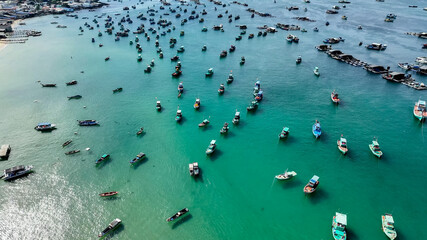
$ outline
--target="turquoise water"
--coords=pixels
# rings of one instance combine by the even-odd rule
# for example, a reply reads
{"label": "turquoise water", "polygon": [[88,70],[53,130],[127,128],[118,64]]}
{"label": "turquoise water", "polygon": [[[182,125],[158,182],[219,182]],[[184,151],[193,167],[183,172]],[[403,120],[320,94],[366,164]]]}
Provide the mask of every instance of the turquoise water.
{"label": "turquoise water", "polygon": [[[27,25],[18,28],[42,30],[43,36],[31,39],[24,45],[9,45],[0,52],[0,101],[2,113],[0,128],[0,144],[9,143],[13,147],[9,161],[0,161],[0,169],[25,164],[35,166],[35,173],[17,181],[0,183],[0,214],[5,221],[0,225],[1,239],[92,239],[115,218],[123,219],[123,227],[114,235],[113,239],[331,239],[332,216],[338,211],[348,215],[349,239],[386,239],[381,230],[381,213],[393,213],[399,239],[427,239],[423,226],[423,213],[427,212],[423,182],[426,171],[426,127],[412,116],[413,103],[420,98],[427,99],[427,92],[416,91],[403,85],[393,84],[363,70],[334,60],[313,48],[325,38],[341,36],[347,40],[333,47],[370,63],[386,65],[397,71],[397,62],[410,62],[426,53],[421,48],[422,40],[402,33],[423,31],[421,23],[426,20],[425,10],[407,8],[408,3],[367,1],[349,4],[337,16],[323,14],[336,2],[302,4],[288,1],[268,2],[247,1],[250,7],[273,14],[275,18],[251,18],[243,6],[233,5],[226,8],[235,16],[239,14],[242,18],[229,24],[226,18],[218,19],[216,15],[225,11],[221,6],[215,13],[213,4],[207,2],[205,22],[190,21],[184,26],[171,14],[176,30],[158,39],[166,57],[159,59],[154,47],[155,37],[149,43],[140,35],[143,61],[138,64],[135,46],[128,45],[134,34],[115,43],[113,36],[97,37],[98,29],[79,35],[78,27],[87,22],[92,25],[94,15],[122,13],[116,21],[126,14],[121,9],[137,2],[114,3],[109,7],[92,12],[80,11],[78,20],[62,16],[57,19],[47,16],[26,20]],[[290,32],[300,38],[300,44],[289,44],[284,40],[288,32],[283,31],[247,40],[248,33],[258,33],[257,26],[272,25],[278,22],[297,24],[307,29],[308,33]],[[244,110],[251,100],[253,85],[259,78],[265,97],[254,115]],[[186,53],[180,54],[183,74],[179,80],[170,77],[176,63],[169,60],[183,44]],[[320,177],[319,190],[309,196],[304,196],[303,187],[314,174]],[[218,134],[224,122],[231,122],[236,109],[243,113],[239,126],[230,125],[228,136]],[[164,220],[186,206],[191,214],[183,221],[169,225]],[[370,51],[358,46],[359,41],[387,43],[388,49],[382,52]],[[384,158],[378,161],[367,147],[375,135],[384,151]],[[299,173],[291,182],[276,182],[273,177],[288,168]],[[142,22],[135,17],[149,6],[147,2],[128,12],[135,23],[126,26],[133,31]],[[59,128],[49,133],[37,133],[33,128],[38,122],[54,122]],[[198,161],[203,173],[197,181],[188,175],[188,163]],[[341,134],[347,138],[350,150],[347,156],[342,156],[335,145]],[[322,123],[323,135],[315,141],[310,128],[317,118]],[[217,92],[220,83],[224,83],[231,70],[235,78],[221,97]],[[129,167],[129,161],[142,151],[147,154],[147,159],[135,168]],[[78,127],[77,119],[97,119],[100,127]],[[343,103],[336,107],[331,103],[330,94],[335,88],[340,94]],[[217,151],[209,158],[204,152],[212,139],[217,139]],[[241,32],[235,24],[248,24],[247,33],[239,43],[233,39]],[[107,191],[119,191],[119,197],[109,200],[99,198],[98,194]],[[280,142],[277,137],[284,125],[290,127],[290,138]],[[112,156],[106,164],[96,168],[94,162],[105,152]],[[237,50],[220,60],[219,53],[227,48],[235,43]],[[284,10],[291,5],[308,6],[308,12]],[[183,112],[184,120],[178,125],[174,119],[178,105]],[[399,16],[394,23],[384,23],[384,17],[391,12]],[[156,65],[150,75],[142,72],[154,57]],[[296,22],[294,16],[308,16],[318,22]],[[209,116],[211,124],[204,130],[196,125]],[[177,86],[182,80],[185,90],[181,98],[177,99]],[[42,88],[37,81],[59,84],[57,88]],[[202,106],[198,112],[192,108],[196,97],[201,98]],[[168,42],[170,37],[178,38],[176,48],[170,50]],[[224,23],[225,32],[212,31],[211,26]],[[156,97],[163,102],[163,112],[155,111]],[[205,79],[204,74],[210,66],[214,68],[214,77]],[[69,28],[59,30],[50,21],[57,21]],[[74,149],[81,149],[80,153],[70,156],[63,153]],[[81,94],[83,99],[68,101],[66,97]],[[322,75],[316,79],[312,71],[316,65]],[[71,138],[74,143],[63,149],[61,144]],[[76,79],[78,85],[66,87],[64,83]],[[140,138],[135,133],[143,126],[146,133]],[[246,65],[239,66],[240,56],[246,56]],[[123,86],[123,92],[115,94],[110,90]],[[304,61],[298,66],[294,63],[299,54]],[[426,82],[426,76],[415,75],[416,80]],[[201,52],[202,45],[207,45],[209,51]],[[204,25],[210,29],[205,33],[200,31]],[[179,37],[179,30],[185,30],[185,36]],[[316,25],[320,29],[318,33],[311,31]],[[342,15],[349,16],[347,21],[340,20]],[[359,25],[364,26],[362,31],[355,29]],[[97,43],[90,43],[93,36]]]}

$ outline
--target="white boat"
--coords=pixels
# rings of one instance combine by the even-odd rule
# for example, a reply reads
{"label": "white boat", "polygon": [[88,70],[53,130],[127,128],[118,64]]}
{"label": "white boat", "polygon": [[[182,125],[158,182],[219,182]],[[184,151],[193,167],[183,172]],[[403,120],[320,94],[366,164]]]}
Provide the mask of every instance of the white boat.
{"label": "white boat", "polygon": [[394,220],[391,214],[384,214],[386,215],[382,215],[382,227],[383,231],[389,239],[394,240],[397,236],[396,229],[395,231],[394,224]]}
{"label": "white boat", "polygon": [[233,124],[238,124],[240,120],[240,112],[236,112],[234,117],[232,121]]}
{"label": "white boat", "polygon": [[333,218],[332,225],[332,234],[334,239],[337,240],[346,240],[347,238],[346,230],[347,220],[347,215],[345,214],[340,213],[336,212],[336,214]]}
{"label": "white boat", "polygon": [[427,64],[427,57],[417,57],[415,61],[420,64]]}
{"label": "white boat", "polygon": [[319,70],[318,67],[315,67],[313,71],[316,76],[320,76]]}
{"label": "white boat", "polygon": [[276,175],[275,178],[279,180],[288,180],[297,175],[298,174],[294,171],[292,171],[288,172],[287,170],[282,174]]}
{"label": "white boat", "polygon": [[213,153],[215,151],[216,147],[216,140],[212,140],[206,151],[206,155],[207,153],[208,155]]}
{"label": "white boat", "polygon": [[200,170],[198,166],[198,163],[196,162],[189,164],[189,171],[191,176],[198,176],[200,172]]}

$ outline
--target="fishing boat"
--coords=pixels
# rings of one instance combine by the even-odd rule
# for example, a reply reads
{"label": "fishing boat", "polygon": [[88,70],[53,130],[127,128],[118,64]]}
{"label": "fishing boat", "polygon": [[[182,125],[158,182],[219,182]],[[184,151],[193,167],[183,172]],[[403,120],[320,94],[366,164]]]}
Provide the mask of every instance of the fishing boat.
{"label": "fishing boat", "polygon": [[374,141],[373,139],[372,144],[369,144],[369,147],[371,151],[376,157],[381,158],[383,154],[383,153],[380,148],[378,141],[374,138]]}
{"label": "fishing boat", "polygon": [[207,27],[203,27],[201,31],[203,32],[207,32],[208,31]]}
{"label": "fishing boat", "polygon": [[397,233],[394,227],[394,220],[391,214],[384,214],[386,215],[382,215],[382,227],[383,231],[387,237],[391,240],[392,240],[396,239],[397,235]]}
{"label": "fishing boat", "polygon": [[178,109],[176,115],[175,120],[177,121],[175,122],[180,122],[182,119],[182,111]]}
{"label": "fishing boat", "polygon": [[106,61],[110,60],[110,57],[106,57],[105,60]]}
{"label": "fishing boat", "polygon": [[145,70],[144,68],[144,72],[147,73],[151,73],[152,69],[150,65],[149,64]]}
{"label": "fishing boat", "polygon": [[289,129],[288,127],[284,127],[279,135],[279,139],[283,139],[288,137],[289,133]]}
{"label": "fishing boat", "polygon": [[314,73],[314,75],[319,76],[320,76],[320,73],[318,67],[315,67],[313,71]]}
{"label": "fishing boat", "polygon": [[317,188],[319,184],[319,177],[315,175],[309,180],[309,181],[304,188],[304,192],[309,194],[314,192]]}
{"label": "fishing boat", "polygon": [[294,171],[290,171],[286,170],[283,174],[276,175],[275,178],[279,180],[288,180],[292,178],[298,174]]}
{"label": "fishing boat", "polygon": [[74,85],[76,85],[78,82],[76,80],[72,80],[72,81],[66,83],[67,86]]}
{"label": "fishing boat", "polygon": [[33,166],[29,166],[19,165],[21,166],[17,166],[7,169],[5,169],[2,178],[6,181],[10,181],[24,176],[29,174],[33,172]]}
{"label": "fishing boat", "polygon": [[183,216],[190,211],[189,210],[188,208],[187,208],[185,208],[176,213],[172,216],[166,219],[167,222],[171,222]]}
{"label": "fishing boat", "polygon": [[206,51],[207,50],[207,46],[205,45],[202,47],[202,51]]}
{"label": "fishing boat", "polygon": [[370,50],[380,50],[378,51],[384,50],[388,47],[387,46],[386,44],[375,43],[371,43],[373,44],[366,45],[365,47]]}
{"label": "fishing boat", "polygon": [[347,222],[347,215],[345,214],[339,213],[337,211],[335,216],[333,216],[332,225],[332,234],[334,239],[337,240],[346,240],[347,238],[346,228]]}
{"label": "fishing boat", "polygon": [[315,139],[319,138],[322,133],[321,131],[321,127],[320,122],[316,120],[312,127],[312,131],[313,135],[317,138]]}
{"label": "fishing boat", "polygon": [[142,55],[140,54],[138,54],[137,61],[140,62],[142,61]]}
{"label": "fishing boat", "polygon": [[228,124],[229,123],[225,122],[221,130],[220,131],[221,134],[224,134],[228,132],[229,128]]}
{"label": "fishing boat", "polygon": [[241,58],[240,65],[244,65],[245,63],[245,58],[243,55]]}
{"label": "fishing boat", "polygon": [[331,94],[331,101],[332,99],[333,103],[338,104],[340,103],[340,100],[338,96],[338,93],[334,90]]}
{"label": "fishing boat", "polygon": [[227,79],[227,83],[229,84],[233,82],[234,81],[234,77],[233,77],[232,73],[230,73]]}
{"label": "fishing boat", "polygon": [[70,155],[80,152],[80,150],[71,150],[73,151],[66,152],[65,155]]}
{"label": "fishing boat", "polygon": [[38,131],[50,131],[55,129],[56,127],[56,125],[55,124],[47,123],[39,123],[34,129]]}
{"label": "fishing boat", "polygon": [[111,222],[108,226],[107,228],[106,228],[97,235],[99,236],[97,237],[102,238],[113,232],[121,223],[121,220],[117,218]]}
{"label": "fishing boat", "polygon": [[162,108],[161,103],[162,102],[158,101],[156,103],[156,109],[157,111],[161,111]]}
{"label": "fishing boat", "polygon": [[208,119],[204,119],[200,124],[197,125],[200,127],[204,127],[210,123]]}
{"label": "fishing boat", "polygon": [[259,90],[255,97],[255,99],[258,103],[259,102],[263,99],[263,91],[261,90]]}
{"label": "fishing boat", "polygon": [[95,120],[76,120],[78,121],[80,126],[94,126],[100,124]]}
{"label": "fishing boat", "polygon": [[216,147],[216,140],[212,140],[206,151],[206,154],[209,155],[213,153],[215,151]]}
{"label": "fishing boat", "polygon": [[105,154],[101,156],[102,157],[95,161],[97,162],[94,163],[98,164],[107,160],[108,158],[109,160],[110,155],[109,154]]}
{"label": "fishing boat", "polygon": [[198,166],[198,163],[196,162],[189,164],[189,168],[190,176],[198,176],[200,172],[200,170]]}
{"label": "fishing boat", "polygon": [[135,158],[130,161],[131,166],[132,165],[140,161],[145,158],[146,154],[145,156],[145,153],[140,152]]}
{"label": "fishing boat", "polygon": [[347,141],[341,134],[341,136],[339,140],[337,140],[337,144],[338,148],[339,149],[341,153],[345,155],[348,152]]}
{"label": "fishing boat", "polygon": [[236,41],[240,41],[242,38],[242,36],[240,35],[235,38]]}
{"label": "fishing boat", "polygon": [[119,193],[116,191],[112,191],[114,192],[110,192],[100,193],[99,196],[102,197],[109,197],[117,195]]}
{"label": "fishing boat", "polygon": [[172,73],[172,77],[179,78],[181,76],[182,72],[181,69],[180,71],[178,67],[176,68],[174,73]]}
{"label": "fishing boat", "polygon": [[178,86],[178,97],[180,97],[184,90],[183,84],[181,81]]}
{"label": "fishing boat", "polygon": [[41,83],[42,87],[56,87],[56,84],[49,84],[51,83],[45,84]]}
{"label": "fishing boat", "polygon": [[223,58],[227,56],[228,52],[225,50],[223,50],[220,54],[220,58]]}
{"label": "fishing boat", "polygon": [[418,100],[420,101],[416,102],[413,111],[413,113],[416,118],[421,121],[425,120],[427,118],[426,101]]}
{"label": "fishing boat", "polygon": [[201,103],[199,98],[197,98],[193,106],[194,108],[194,109],[198,110],[200,107]]}
{"label": "fishing boat", "polygon": [[124,89],[120,87],[115,89],[114,88],[113,93],[115,93],[120,92]]}
{"label": "fishing boat", "polygon": [[140,135],[143,133],[144,128],[142,126],[139,131],[135,134]]}
{"label": "fishing boat", "polygon": [[71,144],[72,140],[70,140],[66,141],[66,142],[62,144],[62,147],[69,146],[67,145]]}
{"label": "fishing boat", "polygon": [[68,100],[75,99],[79,99],[83,97],[80,95],[75,95],[73,96],[68,97],[67,96]]}
{"label": "fishing boat", "polygon": [[183,53],[185,50],[184,46],[181,46],[178,50],[177,48],[177,53]]}
{"label": "fishing boat", "polygon": [[240,112],[238,112],[236,111],[235,115],[232,121],[232,123],[236,125],[239,124],[240,120]]}
{"label": "fishing boat", "polygon": [[247,111],[255,111],[258,107],[259,103],[255,100],[254,101],[253,100],[247,108]]}
{"label": "fishing boat", "polygon": [[204,75],[207,77],[211,77],[212,76],[214,72],[213,73],[213,68],[209,68],[206,74]]}
{"label": "fishing boat", "polygon": [[153,67],[155,66],[155,62],[153,58],[150,63],[150,66]]}
{"label": "fishing boat", "polygon": [[296,64],[300,64],[302,61],[302,60],[301,56],[297,56],[299,57],[296,59]]}
{"label": "fishing boat", "polygon": [[223,83],[221,83],[219,88],[218,91],[219,94],[223,94],[225,90],[225,87]]}
{"label": "fishing boat", "polygon": [[232,46],[229,48],[229,51],[230,53],[235,51],[236,47],[234,45],[230,45]]}
{"label": "fishing boat", "polygon": [[327,45],[321,44],[323,45],[319,45],[315,47],[318,51],[328,51],[332,49],[331,45]]}
{"label": "fishing boat", "polygon": [[175,56],[171,58],[171,61],[178,61],[179,60],[179,56]]}

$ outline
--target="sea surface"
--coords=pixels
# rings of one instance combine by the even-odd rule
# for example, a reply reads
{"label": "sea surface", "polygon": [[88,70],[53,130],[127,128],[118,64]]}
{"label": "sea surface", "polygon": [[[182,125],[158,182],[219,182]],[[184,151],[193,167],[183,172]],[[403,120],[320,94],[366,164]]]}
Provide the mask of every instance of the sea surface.
{"label": "sea surface", "polygon": [[[34,165],[35,173],[12,182],[0,181],[0,239],[97,239],[97,234],[117,217],[124,223],[110,239],[332,239],[331,224],[335,212],[346,213],[348,218],[348,239],[387,239],[381,229],[381,214],[393,213],[399,240],[427,239],[425,228],[426,201],[425,178],[427,171],[427,125],[413,118],[412,109],[417,99],[427,100],[427,91],[417,91],[400,84],[388,82],[362,69],[335,60],[313,48],[329,37],[343,37],[345,41],[332,46],[369,63],[384,65],[400,71],[397,62],[413,62],[416,57],[427,55],[421,47],[426,41],[403,33],[426,31],[427,12],[422,10],[426,2],[419,0],[407,1],[387,0],[383,3],[372,0],[354,1],[336,15],[325,14],[337,1],[313,1],[309,4],[298,1],[242,1],[258,11],[272,13],[273,18],[251,17],[245,7],[233,4],[224,8],[203,0],[208,15],[201,16],[202,5],[195,9],[206,22],[190,21],[182,27],[179,21],[189,16],[194,4],[178,20],[174,14],[162,17],[171,20],[177,29],[158,38],[165,57],[160,60],[155,47],[155,34],[148,43],[140,34],[143,61],[138,63],[133,34],[114,42],[114,36],[104,33],[104,18],[98,18],[99,28],[91,21],[103,13],[113,16],[117,32],[117,23],[126,13],[122,7],[136,5],[128,11],[133,24],[124,23],[132,32],[143,22],[147,28],[156,26],[135,18],[140,13],[146,14],[147,7],[160,8],[157,0],[137,5],[138,1],[110,2],[110,6],[92,12],[78,11],[78,20],[64,15],[39,17],[25,20],[26,24],[17,28],[41,30],[43,36],[29,39],[25,44],[10,44],[0,52],[0,144],[11,144],[12,152],[9,160],[0,162],[0,169],[21,165]],[[258,26],[274,26],[276,22],[301,25],[308,32],[282,31],[257,38]],[[255,113],[247,113],[246,108],[251,101],[254,82],[261,81],[264,98]],[[175,65],[170,59],[182,44],[186,52],[179,54],[183,73],[180,79],[170,77]],[[314,174],[320,176],[320,185],[315,193],[308,196],[303,193],[303,187]],[[170,224],[164,220],[186,206],[191,213],[181,221]],[[367,147],[376,136],[385,155],[378,160]],[[43,134],[33,129],[40,121],[57,124],[57,130]],[[277,182],[273,177],[287,170],[297,171],[297,176],[289,182]],[[386,51],[370,51],[358,44],[362,41],[364,45],[374,42],[388,44]],[[341,134],[348,139],[349,153],[344,157],[336,147]],[[217,93],[218,86],[225,82],[231,70],[235,79],[222,96]],[[316,119],[321,122],[323,133],[318,141],[312,136],[311,127]],[[202,172],[196,180],[189,175],[188,163],[198,162]],[[76,120],[95,119],[101,123],[99,127],[79,127]],[[140,152],[147,153],[147,159],[134,168],[128,163]],[[211,157],[206,156],[205,151],[212,139],[217,140],[217,150]],[[330,94],[335,88],[343,102],[338,107],[331,103]],[[285,125],[291,129],[288,140],[280,141],[277,136]],[[97,168],[94,161],[104,154],[110,154],[112,159]],[[234,26],[245,23],[249,28],[241,41],[235,41],[241,30]],[[98,193],[118,190],[118,197],[110,199],[99,198]],[[236,45],[236,51],[220,60],[219,53],[232,45]],[[299,44],[288,44],[285,39],[290,32],[300,38]],[[242,113],[240,125],[230,123],[237,109]],[[178,105],[184,116],[181,123],[176,123],[174,119]],[[218,133],[225,121],[231,124],[226,136]],[[393,23],[383,22],[389,12],[398,15]],[[151,74],[143,71],[153,58],[156,63]],[[292,18],[305,15],[317,22],[301,22]],[[186,91],[177,99],[178,82],[183,82]],[[211,121],[207,129],[196,126],[206,117]],[[225,32],[213,31],[211,26],[223,23]],[[196,98],[201,98],[201,109],[195,112],[193,105]],[[42,88],[40,83],[57,83],[57,88]],[[427,82],[427,76],[412,74],[417,81]],[[156,99],[161,101],[164,110],[157,112],[155,108]],[[178,40],[175,48],[168,48],[171,36]],[[205,72],[212,67],[215,73],[211,78],[205,78]],[[68,156],[63,153],[80,148],[80,153]],[[315,65],[320,68],[320,78],[312,74]],[[78,100],[66,100],[77,93],[84,97]],[[233,22],[228,24],[226,10],[233,15]],[[64,83],[76,79],[77,85],[67,87]],[[65,148],[60,145],[70,139],[74,142]],[[294,61],[299,55],[304,59],[298,66]],[[145,132],[141,137],[135,134],[142,126]],[[112,90],[122,86],[123,92],[113,94]],[[291,6],[300,6],[298,11],[285,10]],[[243,55],[247,63],[242,66],[238,63]],[[96,28],[91,30],[84,26],[85,21]],[[56,28],[55,21],[68,28]],[[246,38],[250,32],[256,34],[253,39]],[[203,25],[209,28],[208,32],[201,32]],[[203,44],[209,49],[205,52],[200,51]],[[163,10],[153,16],[157,21]],[[172,2],[171,8],[177,8],[178,2]],[[341,19],[342,14],[348,16],[347,22]],[[80,25],[85,31],[79,36]],[[420,5],[412,9],[407,5]],[[319,32],[311,30],[317,25]]]}

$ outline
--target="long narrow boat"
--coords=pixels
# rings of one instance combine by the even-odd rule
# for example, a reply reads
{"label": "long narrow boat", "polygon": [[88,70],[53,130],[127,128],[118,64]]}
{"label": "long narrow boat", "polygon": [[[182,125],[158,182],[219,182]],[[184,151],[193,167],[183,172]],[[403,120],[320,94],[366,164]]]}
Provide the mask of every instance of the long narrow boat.
{"label": "long narrow boat", "polygon": [[304,192],[309,194],[314,192],[318,186],[319,184],[319,177],[315,175],[309,180],[309,181],[304,188]]}
{"label": "long narrow boat", "polygon": [[131,166],[132,165],[140,161],[145,158],[146,154],[145,156],[145,153],[142,152],[138,154],[135,158],[130,161]]}
{"label": "long narrow boat", "polygon": [[97,162],[94,163],[98,164],[107,160],[108,158],[109,160],[110,155],[108,154],[104,154],[102,157],[95,161]]}
{"label": "long narrow boat", "polygon": [[117,218],[111,222],[108,226],[108,227],[103,230],[103,231],[98,234],[98,237],[101,238],[105,237],[106,236],[112,232],[121,224],[121,220]]}
{"label": "long narrow boat", "polygon": [[425,120],[427,118],[426,101],[418,100],[420,101],[416,102],[413,111],[413,113],[416,118],[421,121]]}
{"label": "long narrow boat", "polygon": [[109,197],[117,195],[119,193],[116,191],[112,191],[114,192],[107,192],[99,194],[100,197]]}
{"label": "long narrow boat", "polygon": [[188,208],[187,208],[185,208],[176,213],[172,216],[166,219],[167,222],[171,222],[183,216],[190,211],[189,210]]}
{"label": "long narrow boat", "polygon": [[337,139],[337,143],[338,149],[339,149],[341,153],[345,155],[348,151],[347,145],[347,141],[341,134],[341,137],[338,141]]}
{"label": "long narrow boat", "polygon": [[80,152],[80,150],[76,149],[78,150],[73,150],[65,153],[65,155],[70,155]]}
{"label": "long narrow boat", "polygon": [[382,215],[382,227],[383,231],[388,238],[392,240],[396,239],[397,235],[397,233],[394,227],[394,220],[391,214],[384,214],[386,215]]}
{"label": "long narrow boat", "polygon": [[80,126],[95,126],[100,124],[95,120],[76,120],[78,121]]}
{"label": "long narrow boat", "polygon": [[376,157],[381,158],[383,154],[383,153],[380,148],[378,141],[374,138],[374,141],[373,139],[372,144],[369,144],[369,147],[371,151]]}
{"label": "long narrow boat", "polygon": [[316,139],[320,137],[322,133],[321,131],[321,127],[320,122],[316,120],[315,125],[314,123],[312,127],[312,131],[313,135],[317,138]]}
{"label": "long narrow boat", "polygon": [[68,145],[73,141],[71,140],[70,140],[66,141],[66,142],[62,144],[62,147],[64,147]]}
{"label": "long narrow boat", "polygon": [[346,230],[347,220],[347,215],[345,214],[339,213],[337,211],[335,216],[333,216],[332,227],[332,234],[334,239],[337,240],[346,240],[347,238]]}

